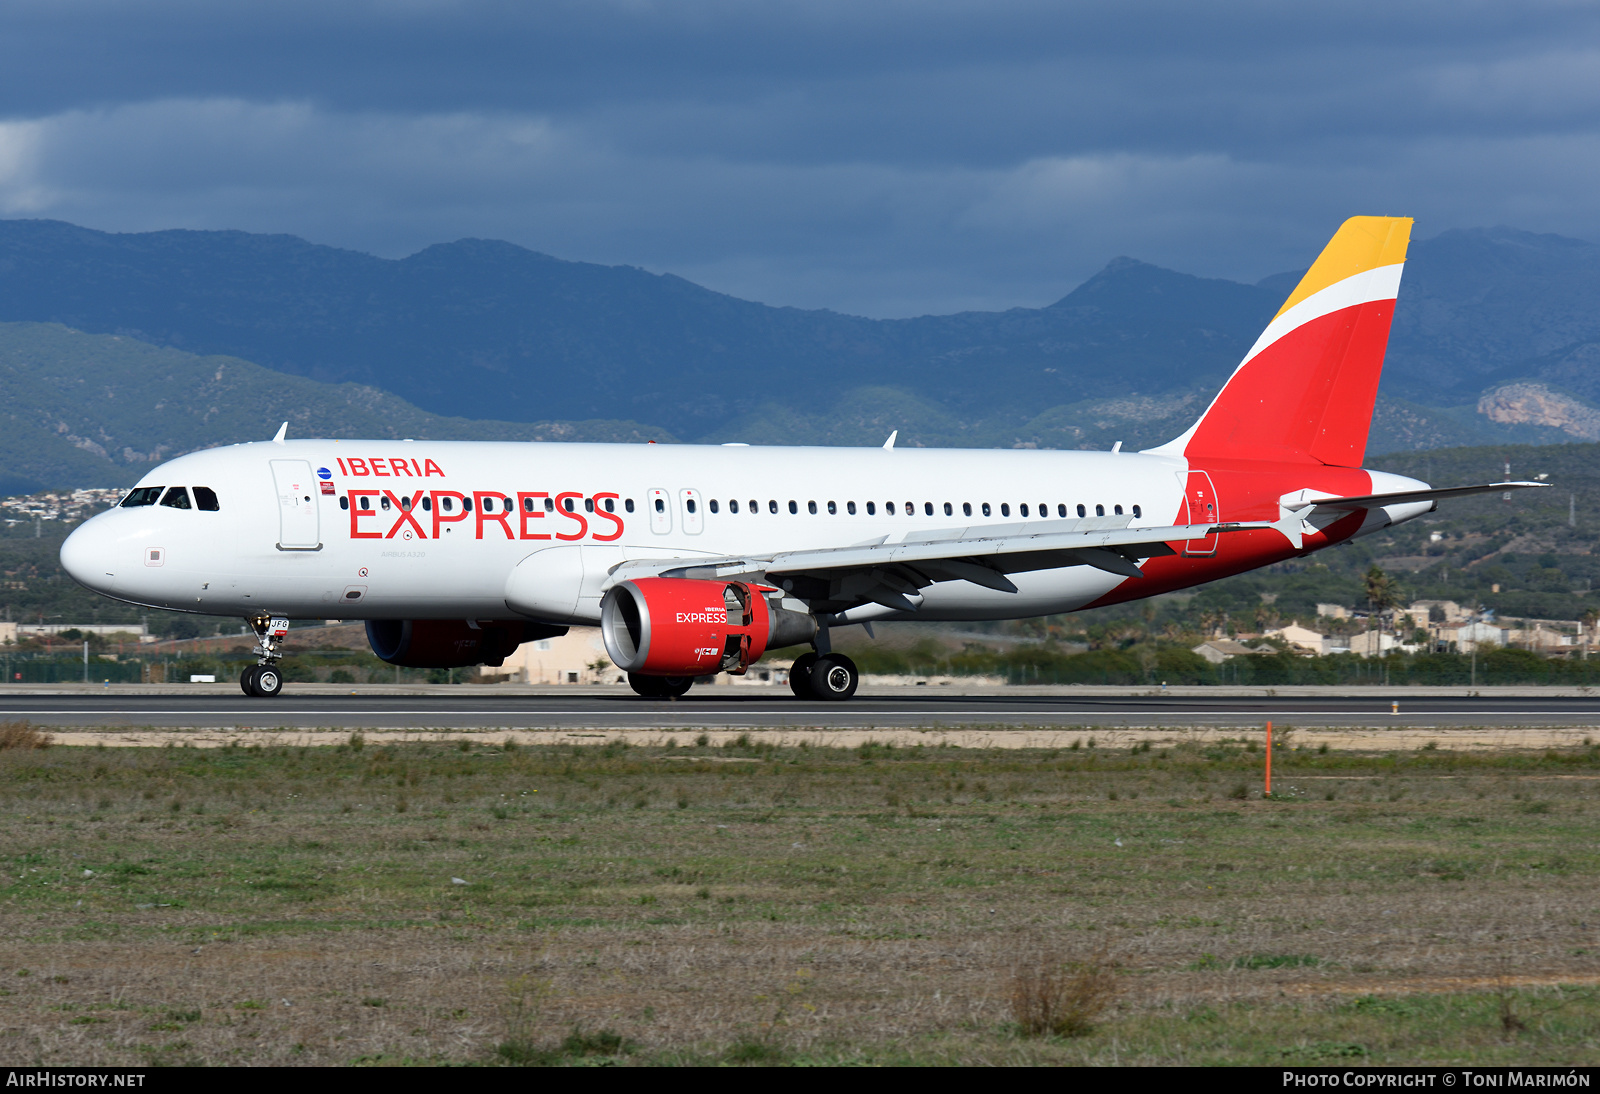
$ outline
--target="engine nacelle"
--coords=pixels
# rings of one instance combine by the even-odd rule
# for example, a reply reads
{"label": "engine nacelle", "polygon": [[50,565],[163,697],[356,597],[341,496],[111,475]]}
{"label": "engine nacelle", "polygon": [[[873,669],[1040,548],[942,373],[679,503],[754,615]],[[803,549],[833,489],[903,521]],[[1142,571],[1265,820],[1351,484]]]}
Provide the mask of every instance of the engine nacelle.
{"label": "engine nacelle", "polygon": [[601,604],[601,633],[609,658],[625,672],[662,676],[699,676],[719,672],[741,674],[767,650],[809,640],[817,632],[816,620],[809,614],[771,606],[759,588],[746,583],[682,578],[642,578],[623,582],[608,591]]}
{"label": "engine nacelle", "polygon": [[383,661],[400,666],[420,668],[449,668],[482,665],[498,666],[524,642],[567,634],[568,627],[520,621],[409,620],[369,620],[366,624],[367,637],[373,652]]}

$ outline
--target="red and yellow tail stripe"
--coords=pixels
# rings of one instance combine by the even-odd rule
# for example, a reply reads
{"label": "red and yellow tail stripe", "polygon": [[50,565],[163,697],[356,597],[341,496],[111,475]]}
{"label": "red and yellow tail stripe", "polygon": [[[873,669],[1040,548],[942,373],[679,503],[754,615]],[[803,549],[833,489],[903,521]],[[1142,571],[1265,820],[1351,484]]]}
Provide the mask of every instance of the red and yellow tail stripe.
{"label": "red and yellow tail stripe", "polygon": [[1355,217],[1344,222],[1200,419],[1183,437],[1152,451],[1195,459],[1224,458],[1356,466],[1361,465],[1412,224],[1411,218]]}

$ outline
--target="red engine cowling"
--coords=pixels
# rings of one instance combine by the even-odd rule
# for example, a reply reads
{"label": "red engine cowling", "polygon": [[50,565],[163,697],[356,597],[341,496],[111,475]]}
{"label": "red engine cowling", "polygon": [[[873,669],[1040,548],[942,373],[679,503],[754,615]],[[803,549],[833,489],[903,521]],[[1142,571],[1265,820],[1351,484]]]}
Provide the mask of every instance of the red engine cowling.
{"label": "red engine cowling", "polygon": [[523,642],[564,635],[567,627],[517,621],[410,620],[368,620],[366,630],[370,646],[380,659],[399,666],[423,668],[448,668],[484,665],[498,666]]}
{"label": "red engine cowling", "polygon": [[811,639],[817,624],[810,615],[769,605],[759,588],[746,583],[677,578],[643,578],[620,583],[607,592],[601,607],[601,631],[608,655],[619,668],[630,673],[664,676],[700,676],[722,671],[740,675],[768,649]]}

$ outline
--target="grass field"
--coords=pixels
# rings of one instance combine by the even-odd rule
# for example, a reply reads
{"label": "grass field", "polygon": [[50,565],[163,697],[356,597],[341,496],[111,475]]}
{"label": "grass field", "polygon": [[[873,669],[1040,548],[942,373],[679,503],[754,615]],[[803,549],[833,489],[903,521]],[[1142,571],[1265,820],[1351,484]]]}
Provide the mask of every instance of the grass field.
{"label": "grass field", "polygon": [[[1275,757],[1275,800],[1259,798],[1260,752],[1242,743],[1129,751],[1095,747],[1090,730],[1079,747],[1043,752],[943,748],[771,749],[756,741],[665,748],[457,745],[118,749],[9,747],[0,755],[0,1057],[13,1064],[1286,1063],[1593,1063],[1600,1059],[1600,752],[1348,754],[1285,748]],[[1065,1035],[1028,1033],[1028,1005],[1050,996],[1079,1017]]]}

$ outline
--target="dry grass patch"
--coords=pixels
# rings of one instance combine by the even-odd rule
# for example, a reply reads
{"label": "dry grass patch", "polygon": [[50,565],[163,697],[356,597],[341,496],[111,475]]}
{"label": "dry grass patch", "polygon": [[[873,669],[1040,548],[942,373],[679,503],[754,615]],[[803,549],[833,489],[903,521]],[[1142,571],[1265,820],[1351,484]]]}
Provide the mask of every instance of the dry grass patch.
{"label": "dry grass patch", "polygon": [[49,735],[39,732],[26,721],[0,722],[0,751],[17,749],[15,750],[43,749],[51,746],[52,739]]}
{"label": "dry grass patch", "polygon": [[1046,954],[1018,966],[1013,975],[1010,997],[1011,1012],[1020,1030],[1027,1036],[1081,1037],[1092,1032],[1098,1019],[1116,998],[1119,988],[1115,971],[1103,948],[1086,960],[1064,963],[1056,954]]}

